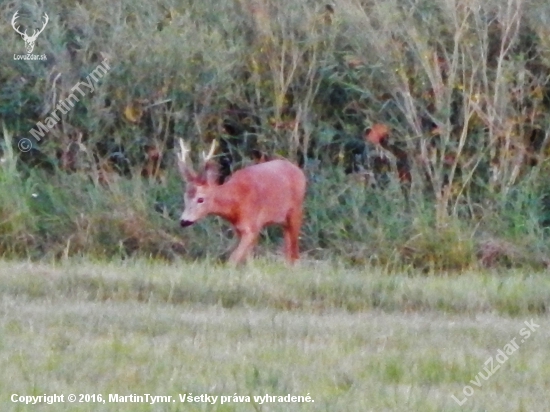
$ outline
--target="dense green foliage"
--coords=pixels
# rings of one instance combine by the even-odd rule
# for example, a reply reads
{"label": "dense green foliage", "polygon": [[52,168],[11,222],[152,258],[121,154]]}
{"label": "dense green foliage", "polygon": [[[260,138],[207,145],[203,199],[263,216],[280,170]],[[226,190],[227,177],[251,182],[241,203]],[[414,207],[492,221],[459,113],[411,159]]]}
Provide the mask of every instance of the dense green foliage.
{"label": "dense green foliage", "polygon": [[[72,2],[53,0],[44,9],[8,3],[0,5],[3,21],[9,22],[18,8],[22,28],[40,27],[40,16],[48,12],[49,23],[36,42],[34,53],[47,55],[47,61],[14,60],[11,55],[24,53],[24,43],[9,24],[1,25],[0,110],[4,157],[0,170],[0,252],[7,256],[58,257],[81,254],[100,256],[127,256],[135,253],[158,257],[223,255],[228,246],[228,228],[212,219],[183,233],[175,220],[181,210],[181,186],[173,164],[174,137],[184,136],[197,151],[204,150],[213,138],[220,141],[219,159],[227,170],[241,167],[253,153],[279,154],[300,161],[310,176],[302,243],[303,255],[315,258],[341,257],[352,263],[418,267],[424,269],[460,269],[480,264],[544,266],[548,264],[547,227],[550,223],[548,145],[550,94],[550,38],[547,23],[550,6],[544,2],[516,0],[502,1],[404,0],[343,1],[329,8],[310,1],[175,1],[150,2],[142,0]],[[28,132],[45,119],[105,60],[111,69],[37,142]],[[364,130],[376,124],[389,125],[389,141],[380,146],[365,139]],[[32,141],[32,150],[23,154],[16,148],[26,137]],[[269,230],[266,239],[279,239],[278,232]]]}

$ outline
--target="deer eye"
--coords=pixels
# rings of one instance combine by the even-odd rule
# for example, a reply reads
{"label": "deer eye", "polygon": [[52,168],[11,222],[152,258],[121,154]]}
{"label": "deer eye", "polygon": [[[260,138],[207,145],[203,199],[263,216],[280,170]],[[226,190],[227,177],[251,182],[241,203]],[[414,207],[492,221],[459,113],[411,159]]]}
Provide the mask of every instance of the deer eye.
{"label": "deer eye", "polygon": [[204,202],[204,198],[198,198],[197,201],[197,203],[203,203]]}

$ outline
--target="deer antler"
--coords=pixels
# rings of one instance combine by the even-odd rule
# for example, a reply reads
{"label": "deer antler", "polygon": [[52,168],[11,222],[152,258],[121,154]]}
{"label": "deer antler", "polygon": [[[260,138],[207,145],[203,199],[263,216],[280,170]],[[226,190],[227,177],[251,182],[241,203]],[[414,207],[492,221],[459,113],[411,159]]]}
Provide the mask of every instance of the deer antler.
{"label": "deer antler", "polygon": [[30,37],[36,38],[45,28],[49,20],[49,18],[47,14],[45,12],[43,18],[45,19],[44,23],[42,27],[36,34],[33,31],[33,35]]}
{"label": "deer antler", "polygon": [[23,34],[20,30],[19,32],[19,26],[16,27],[15,24],[16,20],[19,16],[18,17],[18,12],[17,10],[13,17],[11,22],[12,24],[12,26],[16,32],[22,36],[26,36],[26,29],[24,33]]}
{"label": "deer antler", "polygon": [[182,138],[179,139],[180,149],[180,153],[177,154],[178,156],[179,161],[183,163],[184,164],[186,163],[186,159],[187,155],[190,151],[188,147],[185,144]]}
{"label": "deer antler", "polygon": [[180,173],[184,180],[191,181],[196,180],[197,176],[193,169],[191,165],[187,163],[187,154],[191,151],[186,145],[183,140],[184,139],[179,138],[180,151],[177,155],[178,159],[178,166]]}
{"label": "deer antler", "polygon": [[213,156],[214,152],[216,148],[217,142],[216,140],[213,140],[209,153],[206,156],[203,150],[203,158],[205,163],[209,161]]}
{"label": "deer antler", "polygon": [[49,20],[49,16],[45,12],[43,17],[44,21],[43,25],[41,29],[37,31],[36,29],[34,30],[32,35],[30,36],[26,35],[26,29],[24,33],[22,33],[19,29],[20,26],[15,26],[16,21],[19,16],[18,17],[18,12],[17,10],[12,19],[12,26],[16,32],[25,38],[32,39],[36,39],[40,33],[44,30]]}

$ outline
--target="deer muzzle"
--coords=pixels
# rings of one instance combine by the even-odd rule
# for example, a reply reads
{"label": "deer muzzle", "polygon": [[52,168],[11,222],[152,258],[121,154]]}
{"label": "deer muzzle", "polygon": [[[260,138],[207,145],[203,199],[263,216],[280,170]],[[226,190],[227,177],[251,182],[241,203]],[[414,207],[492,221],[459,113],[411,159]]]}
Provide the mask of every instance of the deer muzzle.
{"label": "deer muzzle", "polygon": [[183,220],[183,218],[180,222],[180,226],[183,227],[187,227],[193,224],[194,222],[195,221]]}

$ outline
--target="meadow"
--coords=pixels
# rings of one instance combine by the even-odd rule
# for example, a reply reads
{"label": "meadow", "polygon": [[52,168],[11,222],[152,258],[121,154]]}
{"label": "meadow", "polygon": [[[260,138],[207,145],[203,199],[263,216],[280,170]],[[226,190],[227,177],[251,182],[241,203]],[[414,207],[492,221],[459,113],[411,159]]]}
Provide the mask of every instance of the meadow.
{"label": "meadow", "polygon": [[[498,272],[472,272],[455,275],[426,276],[384,272],[374,268],[353,269],[337,263],[309,261],[288,270],[278,258],[263,258],[237,269],[205,262],[168,264],[139,260],[116,263],[69,261],[55,264],[0,262],[0,373],[2,410],[11,411],[248,411],[327,411],[350,410],[375,411],[546,411],[550,378],[548,303],[550,299],[550,281],[545,273]],[[307,404],[273,403],[208,403],[93,403],[26,406],[9,402],[13,393],[27,395],[80,393],[128,395],[135,394],[172,395],[176,400],[180,394],[221,396],[308,395],[316,402]],[[502,363],[485,363],[514,338],[519,348]],[[525,321],[538,325],[525,340],[520,333]],[[496,372],[485,381],[477,375],[484,367]],[[470,397],[462,393],[466,384],[474,389]],[[452,397],[467,400],[461,407]]]}

